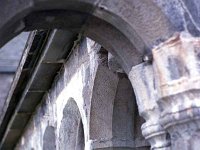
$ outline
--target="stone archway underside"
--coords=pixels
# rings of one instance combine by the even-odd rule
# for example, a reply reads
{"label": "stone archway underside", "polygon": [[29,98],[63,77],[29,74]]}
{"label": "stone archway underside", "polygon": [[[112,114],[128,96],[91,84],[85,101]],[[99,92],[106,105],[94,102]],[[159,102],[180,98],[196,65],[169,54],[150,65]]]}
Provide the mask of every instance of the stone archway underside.
{"label": "stone archway underside", "polygon": [[[1,15],[0,30],[0,47],[10,39],[18,34],[22,31],[27,31],[36,29],[55,28],[65,29],[76,32],[82,32],[87,36],[98,42],[117,57],[127,73],[130,70],[132,66],[142,62],[142,57],[147,49],[158,40],[166,38],[173,33],[174,29],[168,18],[164,14],[157,5],[157,4],[152,1],[146,0],[123,0],[117,2],[114,0],[106,1],[108,0],[74,0],[76,1],[68,0],[55,1],[49,0],[30,0],[22,1],[18,0],[14,2],[10,3],[6,0],[2,0],[0,4],[4,6],[0,11]],[[160,19],[155,19],[157,15]]]}

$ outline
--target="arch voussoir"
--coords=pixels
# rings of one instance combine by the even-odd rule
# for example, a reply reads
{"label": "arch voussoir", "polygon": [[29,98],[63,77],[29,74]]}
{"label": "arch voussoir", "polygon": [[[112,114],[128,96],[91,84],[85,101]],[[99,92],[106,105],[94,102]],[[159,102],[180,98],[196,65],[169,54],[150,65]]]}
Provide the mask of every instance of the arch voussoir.
{"label": "arch voussoir", "polygon": [[[47,28],[49,29],[58,28],[69,30],[76,32],[86,32],[86,36],[92,37],[96,41],[100,43],[120,59],[119,60],[124,69],[128,73],[133,65],[136,65],[142,62],[142,56],[147,52],[146,50],[159,39],[166,37],[173,32],[173,28],[168,20],[154,2],[146,0],[138,1],[140,0],[125,0],[116,2],[115,0],[109,0],[111,1],[103,0],[62,0],[58,2],[51,0],[31,0],[22,1],[18,0],[13,3],[4,0],[0,2],[1,6],[2,6],[0,20],[1,18],[0,29],[0,46],[2,46],[16,35],[25,30],[31,30]],[[104,25],[109,26],[110,29],[104,31],[105,27],[100,28],[95,31],[95,28],[99,27],[98,22],[100,26]],[[127,47],[119,47],[119,45],[131,45]],[[111,37],[104,38],[108,33]],[[155,18],[159,15],[159,19]],[[94,29],[94,33],[90,32]],[[92,27],[93,29],[87,29]],[[119,36],[118,40],[116,36]],[[159,26],[155,25],[159,24]]]}

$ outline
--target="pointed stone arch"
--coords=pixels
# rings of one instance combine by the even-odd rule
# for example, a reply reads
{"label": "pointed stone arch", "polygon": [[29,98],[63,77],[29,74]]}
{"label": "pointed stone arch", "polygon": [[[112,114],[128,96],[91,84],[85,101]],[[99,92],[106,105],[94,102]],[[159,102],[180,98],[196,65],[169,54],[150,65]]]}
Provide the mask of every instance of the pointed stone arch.
{"label": "pointed stone arch", "polygon": [[91,141],[91,148],[99,150],[116,149],[120,149],[129,150],[139,148],[145,149],[143,150],[149,149],[149,145],[142,136],[140,126],[142,123],[142,119],[139,117],[136,106],[134,93],[130,82],[127,76],[123,73],[114,73],[108,68],[104,66],[100,66],[97,71],[94,83],[93,92],[91,103],[90,117],[89,124],[89,137]]}
{"label": "pointed stone arch", "polygon": [[43,150],[56,150],[56,141],[55,128],[52,126],[47,126],[44,133],[43,140]]}
{"label": "pointed stone arch", "polygon": [[[146,49],[150,47],[156,42],[171,35],[174,30],[173,26],[165,15],[153,0],[123,0],[119,1],[113,0],[60,0],[59,2],[52,0],[23,0],[25,1],[18,0],[10,2],[3,0],[0,3],[1,8],[0,11],[0,47],[9,40],[18,34],[23,31],[28,31],[36,29],[50,29],[54,28],[65,29],[75,32],[80,32],[98,42],[114,55],[120,62],[124,70],[128,73],[132,66],[142,62],[142,56],[146,53]],[[160,19],[156,19],[158,15]]]}
{"label": "pointed stone arch", "polygon": [[65,107],[63,110],[63,116],[60,127],[59,132],[59,149],[62,150],[69,149],[80,150],[84,150],[85,144],[84,132],[83,125],[80,114],[79,109],[75,101],[71,98],[70,98],[65,106]]}

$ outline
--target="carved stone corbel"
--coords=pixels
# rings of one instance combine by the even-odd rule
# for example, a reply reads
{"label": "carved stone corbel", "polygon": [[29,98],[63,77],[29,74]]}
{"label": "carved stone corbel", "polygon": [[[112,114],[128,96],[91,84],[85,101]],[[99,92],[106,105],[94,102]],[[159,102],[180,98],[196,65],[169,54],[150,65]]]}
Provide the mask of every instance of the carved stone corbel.
{"label": "carved stone corbel", "polygon": [[170,142],[169,137],[168,137],[166,132],[159,122],[160,116],[160,111],[156,102],[157,97],[155,87],[153,70],[152,65],[145,63],[133,67],[129,74],[129,78],[132,84],[136,97],[138,107],[140,115],[147,121],[141,126],[143,136],[148,140],[151,145],[151,149],[155,150],[169,150]]}
{"label": "carved stone corbel", "polygon": [[161,123],[166,130],[170,133],[171,141],[171,150],[199,150],[200,148],[200,38],[195,38],[182,33],[174,36],[170,39],[153,50],[153,57],[154,59],[153,64],[155,72],[157,82],[158,98],[158,103],[161,110],[162,110],[160,119]]}

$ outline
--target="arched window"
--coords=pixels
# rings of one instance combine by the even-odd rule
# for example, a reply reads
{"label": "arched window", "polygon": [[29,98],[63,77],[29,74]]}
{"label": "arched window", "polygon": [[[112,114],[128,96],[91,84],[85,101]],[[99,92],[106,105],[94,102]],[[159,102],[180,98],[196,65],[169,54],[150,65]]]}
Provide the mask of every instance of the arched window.
{"label": "arched window", "polygon": [[54,127],[50,126],[47,126],[47,128],[45,130],[43,138],[43,150],[56,150],[56,144],[55,139],[56,141],[55,135],[55,131]]}
{"label": "arched window", "polygon": [[75,101],[72,99],[70,99],[66,105],[63,111],[63,117],[61,123],[59,134],[59,150],[84,150],[85,145],[84,142],[84,135],[83,124],[81,120],[81,116],[77,105]]}
{"label": "arched window", "polygon": [[117,74],[112,72],[109,68],[103,67],[99,67],[97,71],[95,80],[95,84],[93,88],[92,104],[90,114],[90,138],[93,142],[91,146],[99,150],[103,148],[130,150],[128,149],[136,149],[136,147],[145,150],[149,150],[149,145],[143,137],[141,131],[140,127],[143,122],[143,118],[139,117],[137,107],[135,101],[135,96],[130,82],[127,76],[123,73],[119,73]]}

